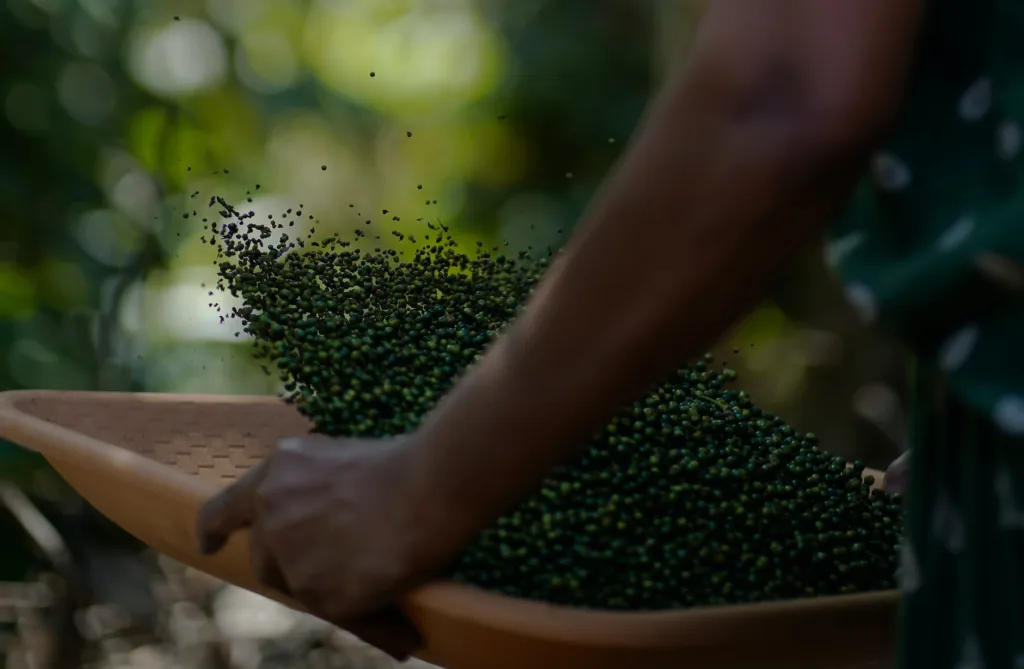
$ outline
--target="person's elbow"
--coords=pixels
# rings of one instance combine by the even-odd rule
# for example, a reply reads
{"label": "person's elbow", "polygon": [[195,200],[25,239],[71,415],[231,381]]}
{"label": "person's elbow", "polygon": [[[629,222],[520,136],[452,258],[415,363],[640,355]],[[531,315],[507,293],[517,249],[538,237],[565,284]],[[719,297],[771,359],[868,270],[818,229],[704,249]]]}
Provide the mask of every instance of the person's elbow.
{"label": "person's elbow", "polygon": [[883,140],[897,115],[899,99],[898,93],[875,86],[869,80],[854,76],[817,80],[798,67],[780,68],[757,68],[754,73],[718,75],[712,87],[711,102],[734,126],[744,130],[743,135],[769,138],[764,143],[777,145],[779,155],[814,170],[860,162]]}
{"label": "person's elbow", "polygon": [[898,97],[885,96],[852,82],[845,86],[840,85],[808,94],[806,99],[801,101],[797,118],[803,129],[799,130],[804,144],[817,160],[844,165],[865,160],[884,140],[896,118],[898,111]]}

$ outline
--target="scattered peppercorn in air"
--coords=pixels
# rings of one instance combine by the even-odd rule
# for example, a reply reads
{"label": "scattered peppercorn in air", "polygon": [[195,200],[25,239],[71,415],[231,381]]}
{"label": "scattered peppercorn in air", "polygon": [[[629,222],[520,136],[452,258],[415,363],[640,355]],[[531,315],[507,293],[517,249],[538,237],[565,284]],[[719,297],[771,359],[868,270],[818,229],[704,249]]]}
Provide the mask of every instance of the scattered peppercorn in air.
{"label": "scattered peppercorn in air", "polygon": [[[452,568],[452,578],[501,593],[572,606],[626,610],[679,608],[860,592],[894,587],[902,515],[900,498],[871,490],[860,463],[852,467],[819,449],[813,435],[799,434],[778,418],[753,405],[746,393],[729,387],[736,374],[706,358],[675,373],[672,378],[623,411],[592,439],[577,460],[553,473],[536,493],[487,529]],[[550,251],[536,258],[525,252],[509,257],[478,245],[473,255],[460,251],[444,224],[424,222],[420,241],[392,229],[404,251],[386,247],[367,252],[336,236],[317,241],[313,231],[303,239],[291,239],[286,232],[303,213],[300,208],[262,222],[215,197],[209,203],[220,212],[208,242],[218,246],[219,288],[241,301],[231,312],[255,342],[255,355],[277,370],[290,401],[323,433],[336,436],[383,437],[409,433],[515,315],[550,260]]]}

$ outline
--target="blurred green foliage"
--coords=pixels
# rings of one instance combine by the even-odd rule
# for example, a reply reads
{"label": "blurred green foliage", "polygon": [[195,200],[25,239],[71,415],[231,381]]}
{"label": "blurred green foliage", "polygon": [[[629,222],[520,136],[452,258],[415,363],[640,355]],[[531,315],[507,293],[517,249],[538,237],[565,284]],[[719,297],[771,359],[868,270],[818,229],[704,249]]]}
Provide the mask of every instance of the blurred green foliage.
{"label": "blurred green foliage", "polygon": [[[238,198],[257,189],[268,210],[314,200],[317,221],[324,233],[354,228],[373,211],[389,208],[407,219],[439,216],[471,237],[515,236],[517,244],[556,244],[576,218],[621,145],[609,138],[626,138],[649,93],[649,59],[645,36],[650,14],[625,3],[455,2],[432,8],[417,2],[294,2],[283,0],[196,3],[89,0],[11,0],[0,15],[0,142],[0,370],[0,388],[270,392],[275,387],[250,364],[246,350],[218,320],[202,285],[213,280],[208,249],[200,243],[201,225],[184,217],[197,203],[188,197],[196,190]],[[21,477],[37,461],[7,446],[0,454],[0,468]]]}
{"label": "blurred green foliage", "polygon": [[[202,243],[201,211],[213,192],[265,214],[305,204],[320,235],[363,229],[415,231],[418,218],[443,219],[464,239],[505,240],[515,247],[556,245],[562,241],[625,144],[676,42],[683,41],[703,2],[600,0],[456,0],[439,4],[418,0],[9,0],[0,12],[0,346],[0,387],[267,393],[277,388],[252,362],[247,345],[220,322],[208,292],[215,279],[212,248]],[[802,321],[822,312],[844,314],[833,293],[817,293],[822,269],[809,265],[721,347],[763,403],[798,416],[798,424],[824,434],[834,424],[839,451],[882,452],[887,442],[874,430],[855,434],[851,392],[892,372],[890,351],[836,315],[809,330]],[[839,331],[846,349],[832,356],[813,355],[814,331]],[[805,402],[828,394],[828,406]]]}

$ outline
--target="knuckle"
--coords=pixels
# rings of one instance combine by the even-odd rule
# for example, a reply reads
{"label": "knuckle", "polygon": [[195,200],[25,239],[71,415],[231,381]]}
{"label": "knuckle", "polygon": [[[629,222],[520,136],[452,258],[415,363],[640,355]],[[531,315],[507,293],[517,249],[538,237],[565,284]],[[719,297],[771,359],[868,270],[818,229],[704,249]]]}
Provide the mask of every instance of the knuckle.
{"label": "knuckle", "polygon": [[255,492],[256,501],[262,513],[275,512],[281,509],[282,504],[290,498],[289,487],[286,481],[282,481],[280,477],[268,477],[259,488]]}
{"label": "knuckle", "polygon": [[233,486],[224,489],[205,503],[200,512],[200,516],[206,523],[213,523],[218,521],[225,513],[229,509],[234,506],[234,501],[238,495],[238,489]]}
{"label": "knuckle", "polygon": [[237,492],[232,488],[228,488],[209,500],[200,508],[196,518],[197,527],[201,533],[220,533],[224,531],[225,527],[230,521],[232,516],[231,511],[236,505]]}
{"label": "knuckle", "polygon": [[253,501],[256,511],[261,517],[272,511],[274,505],[273,500],[268,494],[262,486],[253,492]]}
{"label": "knuckle", "polygon": [[254,492],[254,494],[257,500],[267,506],[272,505],[282,499],[288,497],[288,476],[279,466],[268,471],[268,472]]}

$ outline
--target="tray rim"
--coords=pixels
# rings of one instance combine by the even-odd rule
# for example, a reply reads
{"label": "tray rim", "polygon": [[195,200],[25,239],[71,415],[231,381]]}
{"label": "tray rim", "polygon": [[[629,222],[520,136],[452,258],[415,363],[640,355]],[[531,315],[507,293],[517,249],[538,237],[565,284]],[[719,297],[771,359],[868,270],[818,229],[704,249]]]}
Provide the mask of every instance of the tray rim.
{"label": "tray rim", "polygon": [[[494,631],[514,631],[517,636],[555,641],[564,644],[643,649],[652,647],[713,647],[725,641],[768,639],[780,620],[811,619],[837,612],[860,615],[896,608],[901,598],[899,589],[863,593],[664,611],[624,611],[572,608],[489,592],[470,585],[449,581],[433,581],[413,591],[400,604],[417,619],[416,612],[430,610],[443,613],[447,618]],[[16,405],[22,401],[55,397],[84,400],[97,399],[123,401],[143,399],[157,403],[244,404],[281,404],[276,396],[155,393],[129,393],[101,391],[11,390],[0,392],[0,437],[56,460],[73,461],[91,470],[105,470],[95,460],[120,468],[130,468],[135,475],[166,489],[168,480],[192,494],[204,498],[216,493],[216,485],[159,463],[136,453],[23,412]]]}

